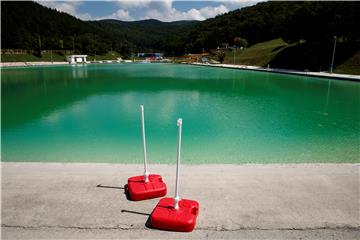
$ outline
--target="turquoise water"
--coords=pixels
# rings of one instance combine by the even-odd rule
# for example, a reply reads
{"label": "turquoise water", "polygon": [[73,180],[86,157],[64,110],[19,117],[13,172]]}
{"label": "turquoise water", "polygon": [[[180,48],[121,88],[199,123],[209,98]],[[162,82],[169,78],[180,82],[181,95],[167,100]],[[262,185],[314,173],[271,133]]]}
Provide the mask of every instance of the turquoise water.
{"label": "turquoise water", "polygon": [[176,121],[178,117],[183,117],[183,138],[182,159],[183,163],[283,163],[338,162],[360,162],[360,83],[271,73],[170,64],[92,64],[88,65],[45,67],[3,68],[1,72],[2,102],[2,161],[61,162],[99,162],[142,163],[141,121],[139,105],[144,103],[149,163],[176,163],[177,128]]}

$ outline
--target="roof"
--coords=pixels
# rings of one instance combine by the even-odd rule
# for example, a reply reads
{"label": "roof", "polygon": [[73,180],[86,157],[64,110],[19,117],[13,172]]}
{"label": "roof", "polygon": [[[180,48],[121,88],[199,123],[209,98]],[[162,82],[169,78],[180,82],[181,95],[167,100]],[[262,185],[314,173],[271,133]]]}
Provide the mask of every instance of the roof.
{"label": "roof", "polygon": [[89,55],[68,55],[65,57],[86,57]]}

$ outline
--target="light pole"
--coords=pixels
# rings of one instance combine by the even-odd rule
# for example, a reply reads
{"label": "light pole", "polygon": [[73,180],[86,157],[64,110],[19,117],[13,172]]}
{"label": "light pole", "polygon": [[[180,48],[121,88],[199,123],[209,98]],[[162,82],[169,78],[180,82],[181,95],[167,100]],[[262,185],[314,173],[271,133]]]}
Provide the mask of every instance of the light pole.
{"label": "light pole", "polygon": [[333,37],[334,41],[334,46],[333,51],[331,64],[330,69],[330,73],[334,72],[333,71],[334,55],[335,57],[336,43],[337,37],[335,36]]}
{"label": "light pole", "polygon": [[73,55],[75,52],[75,38],[73,35],[72,39],[73,47]]}
{"label": "light pole", "polygon": [[233,53],[233,63],[235,66],[235,57],[236,47],[234,44],[233,49],[234,52]]}

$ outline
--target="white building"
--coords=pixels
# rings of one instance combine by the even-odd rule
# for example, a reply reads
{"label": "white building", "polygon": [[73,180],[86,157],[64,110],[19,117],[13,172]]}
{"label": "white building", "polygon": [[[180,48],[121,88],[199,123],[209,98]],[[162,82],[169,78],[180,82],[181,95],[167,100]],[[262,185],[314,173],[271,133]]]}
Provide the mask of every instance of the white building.
{"label": "white building", "polygon": [[85,63],[87,62],[86,57],[87,59],[87,55],[69,55],[67,56],[66,57],[66,58],[69,63],[70,64],[81,63]]}

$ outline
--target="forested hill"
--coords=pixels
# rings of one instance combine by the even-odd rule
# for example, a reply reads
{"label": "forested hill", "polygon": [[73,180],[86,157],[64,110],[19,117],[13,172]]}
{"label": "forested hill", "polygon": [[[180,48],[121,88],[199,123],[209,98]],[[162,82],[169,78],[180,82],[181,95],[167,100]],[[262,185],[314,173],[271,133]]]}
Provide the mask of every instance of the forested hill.
{"label": "forested hill", "polygon": [[3,49],[27,49],[32,50],[55,49],[59,50],[64,49],[89,54],[102,54],[112,50],[125,54],[132,52],[149,50],[156,51],[164,51],[166,42],[175,39],[180,39],[176,41],[184,41],[183,37],[187,36],[186,31],[190,31],[197,21],[180,21],[168,23],[155,20],[146,20],[131,22],[125,22],[116,20],[84,21],[78,19],[68,14],[51,9],[34,2],[19,2],[1,1],[1,26],[2,32],[1,37]]}
{"label": "forested hill", "polygon": [[235,37],[245,38],[250,45],[278,38],[282,38],[286,41],[291,43],[303,40],[320,43],[325,42],[331,42],[334,35],[347,41],[358,41],[360,36],[360,20],[359,16],[360,8],[360,2],[350,2],[340,1],[336,2],[320,1],[308,1],[300,2],[290,1],[286,2],[282,1],[277,1],[273,2],[263,2],[253,6],[236,10],[220,16],[200,22],[195,29],[191,31],[188,40],[189,48],[198,49],[203,46],[210,47],[215,47],[222,43],[235,44]]}
{"label": "forested hill", "polygon": [[224,45],[250,45],[280,37],[289,43],[305,42],[322,45],[330,45],[335,34],[341,42],[358,43],[360,36],[359,32],[360,20],[358,14],[360,10],[360,3],[343,1],[333,2],[292,2],[262,2],[255,5],[230,12],[201,22],[193,21],[183,21],[167,23],[154,20],[148,20],[132,22],[126,22],[114,20],[88,21],[82,21],[68,14],[44,7],[34,2],[19,2],[1,1],[1,30],[2,48],[38,50],[40,52],[44,49],[71,50],[92,55],[105,53],[111,50],[117,51],[122,54],[141,51],[162,51],[169,55],[173,54],[177,55],[186,52],[198,52]]}
{"label": "forested hill", "polygon": [[127,42],[131,45],[131,51],[165,51],[169,54],[173,54],[172,52],[179,54],[183,53],[183,46],[189,33],[199,21],[186,21],[166,22],[162,22],[154,19],[129,22],[108,19],[108,20],[93,21],[92,24],[108,33],[113,35],[116,39]]}
{"label": "forested hill", "polygon": [[[85,41],[87,36],[89,37],[93,37],[94,41],[99,42],[104,41],[105,32],[95,27],[90,23],[79,20],[68,14],[49,9],[34,2],[26,1],[28,2],[1,1],[1,28],[2,32],[1,36],[2,48],[33,49],[37,48],[44,49],[67,49],[80,48],[81,41]],[[78,41],[73,41],[76,37]]]}

